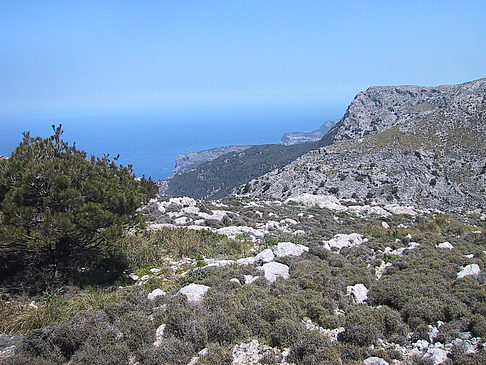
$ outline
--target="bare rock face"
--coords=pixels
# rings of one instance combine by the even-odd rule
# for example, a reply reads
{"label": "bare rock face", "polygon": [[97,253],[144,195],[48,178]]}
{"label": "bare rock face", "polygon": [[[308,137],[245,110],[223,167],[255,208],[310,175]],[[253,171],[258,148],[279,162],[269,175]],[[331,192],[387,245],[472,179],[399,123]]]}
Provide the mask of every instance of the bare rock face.
{"label": "bare rock face", "polygon": [[340,198],[366,198],[385,203],[409,204],[426,208],[434,208],[448,211],[479,208],[486,206],[486,87],[486,78],[458,85],[433,87],[406,86],[394,87],[373,87],[357,95],[342,119],[320,142],[323,147],[309,152],[284,167],[270,172],[235,190],[236,195],[289,198],[304,194],[332,194]]}

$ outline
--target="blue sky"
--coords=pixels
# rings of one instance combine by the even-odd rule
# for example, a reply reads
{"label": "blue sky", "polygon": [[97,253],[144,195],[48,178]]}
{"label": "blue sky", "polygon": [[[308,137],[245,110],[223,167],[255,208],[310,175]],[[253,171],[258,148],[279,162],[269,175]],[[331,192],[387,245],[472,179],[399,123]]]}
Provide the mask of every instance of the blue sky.
{"label": "blue sky", "polygon": [[210,110],[271,106],[275,107],[329,105],[347,106],[357,92],[373,85],[408,84],[432,85],[462,82],[486,76],[486,1],[480,1],[218,1],[4,1],[0,4],[0,121],[18,118],[127,113],[196,108]]}

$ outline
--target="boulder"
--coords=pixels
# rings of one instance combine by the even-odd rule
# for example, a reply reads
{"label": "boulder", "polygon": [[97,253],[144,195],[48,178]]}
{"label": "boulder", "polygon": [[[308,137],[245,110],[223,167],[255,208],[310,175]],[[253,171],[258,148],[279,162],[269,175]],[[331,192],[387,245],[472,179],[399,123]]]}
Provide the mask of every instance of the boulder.
{"label": "boulder", "polygon": [[357,303],[362,303],[368,300],[368,290],[364,284],[357,284],[353,286],[347,286],[347,291],[348,295],[352,295]]}
{"label": "boulder", "polygon": [[365,365],[389,365],[389,363],[383,359],[378,357],[370,357],[366,359],[365,359],[363,363]]}
{"label": "boulder", "polygon": [[166,294],[163,290],[159,289],[156,289],[149,293],[147,297],[149,300],[153,300],[157,297],[161,296],[165,296]]}
{"label": "boulder", "polygon": [[443,363],[447,360],[448,356],[447,357],[448,353],[445,349],[438,347],[434,346],[430,346],[424,356],[423,359],[431,363],[431,364],[438,365]]}
{"label": "boulder", "polygon": [[186,295],[188,302],[195,303],[199,303],[202,299],[204,295],[210,287],[203,285],[192,283],[182,288],[178,291],[178,294]]}
{"label": "boulder", "polygon": [[262,262],[264,263],[272,262],[275,256],[271,249],[265,249],[257,255],[255,256],[254,261],[258,263]]}
{"label": "boulder", "polygon": [[248,285],[252,283],[258,279],[260,277],[258,276],[248,275],[244,275],[245,285]]}
{"label": "boulder", "polygon": [[295,244],[291,242],[281,242],[274,248],[273,252],[275,256],[281,258],[281,257],[292,256],[299,256],[303,254],[304,252],[308,252],[309,248],[303,245],[299,244]]}
{"label": "boulder", "polygon": [[336,248],[340,250],[345,247],[355,246],[367,241],[367,239],[363,238],[363,235],[356,233],[350,234],[337,234],[331,239],[327,241],[324,241],[324,249],[331,250],[332,248]]}
{"label": "boulder", "polygon": [[265,264],[261,267],[259,269],[263,271],[265,279],[269,281],[270,282],[274,282],[278,277],[282,277],[284,279],[288,279],[289,277],[289,268],[287,265],[275,262],[270,262]]}
{"label": "boulder", "polygon": [[453,249],[453,245],[449,242],[446,241],[446,242],[439,243],[437,246],[438,248],[449,249]]}
{"label": "boulder", "polygon": [[155,333],[156,340],[153,344],[154,347],[159,347],[162,343],[163,338],[166,326],[166,324],[161,324],[156,330],[156,335]]}
{"label": "boulder", "polygon": [[253,257],[245,257],[247,258],[243,258],[239,259],[236,261],[237,265],[250,265],[255,263],[255,258]]}
{"label": "boulder", "polygon": [[480,272],[480,267],[476,264],[470,264],[463,267],[461,267],[461,271],[457,273],[457,279],[460,279],[465,277],[466,276],[478,276]]}

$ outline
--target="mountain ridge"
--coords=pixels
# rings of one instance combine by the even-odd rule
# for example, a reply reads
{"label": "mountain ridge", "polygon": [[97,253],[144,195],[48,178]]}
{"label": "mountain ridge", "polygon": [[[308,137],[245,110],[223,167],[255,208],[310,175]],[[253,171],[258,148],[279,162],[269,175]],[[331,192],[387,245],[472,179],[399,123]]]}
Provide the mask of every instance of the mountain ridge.
{"label": "mountain ridge", "polygon": [[320,148],[303,155],[282,169],[273,171],[252,181],[235,191],[235,195],[287,197],[303,193],[332,194],[342,197],[372,198],[400,203],[417,203],[434,208],[460,209],[465,206],[480,208],[486,204],[484,197],[486,168],[486,145],[482,136],[486,135],[485,113],[486,78],[457,85],[444,85],[436,87],[405,86],[381,87],[372,87],[356,95],[343,117],[336,125],[320,142]]}

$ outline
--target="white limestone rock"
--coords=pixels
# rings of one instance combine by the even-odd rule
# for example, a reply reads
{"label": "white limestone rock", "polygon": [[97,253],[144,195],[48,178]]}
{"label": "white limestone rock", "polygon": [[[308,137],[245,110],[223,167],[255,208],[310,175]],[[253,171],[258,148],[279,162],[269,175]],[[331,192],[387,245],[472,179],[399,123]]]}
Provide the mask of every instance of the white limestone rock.
{"label": "white limestone rock", "polygon": [[203,285],[192,283],[182,288],[178,291],[178,294],[186,295],[188,302],[193,303],[198,303],[202,300],[204,295],[210,288],[209,286]]}
{"label": "white limestone rock", "polygon": [[364,284],[359,283],[353,286],[347,286],[347,294],[353,296],[357,304],[358,303],[363,303],[367,301],[368,299],[368,290]]}
{"label": "white limestone rock", "polygon": [[447,360],[448,351],[445,350],[445,349],[438,346],[429,346],[428,350],[427,351],[423,357],[423,361],[424,360],[428,361],[435,365],[439,365],[443,363]]}
{"label": "white limestone rock", "polygon": [[259,269],[263,271],[265,279],[270,282],[275,282],[278,277],[282,277],[284,279],[288,279],[289,277],[289,268],[287,265],[275,262],[270,262],[265,264],[261,267]]}
{"label": "white limestone rock", "polygon": [[259,277],[259,276],[248,275],[244,275],[245,285],[247,285],[251,284],[256,281]]}
{"label": "white limestone rock", "polygon": [[309,248],[306,246],[299,244],[295,244],[291,242],[281,242],[277,244],[273,251],[274,255],[279,258],[289,256],[299,256],[303,254],[304,252],[308,252]]}
{"label": "white limestone rock", "polygon": [[245,257],[247,258],[243,258],[239,259],[236,261],[237,265],[250,265],[255,263],[255,258],[253,257]]}
{"label": "white limestone rock", "polygon": [[231,278],[233,279],[230,279],[230,282],[234,283],[238,285],[241,285],[241,281],[240,283],[239,279],[235,278]]}
{"label": "white limestone rock", "polygon": [[436,246],[439,248],[444,249],[449,249],[449,250],[453,249],[453,245],[449,242],[447,241],[440,243]]}
{"label": "white limestone rock", "polygon": [[272,250],[268,248],[264,250],[257,255],[255,256],[254,261],[258,263],[262,262],[265,263],[266,263],[270,262],[274,260],[275,256]]}
{"label": "white limestone rock", "polygon": [[331,250],[332,248],[336,248],[340,250],[345,247],[356,246],[368,241],[363,236],[363,235],[356,233],[350,234],[337,234],[331,239],[327,241],[324,241],[324,249]]}
{"label": "white limestone rock", "polygon": [[476,264],[470,264],[463,267],[461,267],[461,271],[457,273],[457,279],[460,279],[465,277],[466,276],[478,276],[480,272],[481,271],[479,266]]}
{"label": "white limestone rock", "polygon": [[384,208],[390,212],[397,215],[405,215],[416,216],[417,212],[410,206],[402,206],[394,204],[395,205],[386,205]]}
{"label": "white limestone rock", "polygon": [[233,260],[224,260],[206,259],[205,257],[204,262],[206,263],[207,267],[220,267],[229,266],[235,264],[235,261]]}
{"label": "white limestone rock", "polygon": [[390,228],[389,224],[387,222],[383,221],[382,222],[381,224],[383,228],[388,229]]}
{"label": "white limestone rock", "polygon": [[320,208],[324,208],[335,211],[345,211],[348,209],[341,204],[339,200],[333,195],[315,195],[307,193],[297,196],[288,198],[284,203],[294,202],[303,204],[309,206],[316,206]]}
{"label": "white limestone rock", "polygon": [[156,340],[153,344],[154,347],[159,347],[162,343],[163,338],[166,326],[166,324],[161,324],[156,330],[156,335],[155,333]]}
{"label": "white limestone rock", "polygon": [[389,365],[389,363],[383,359],[382,358],[374,357],[370,357],[366,359],[365,359],[363,363],[365,365]]}
{"label": "white limestone rock", "polygon": [[150,300],[154,300],[156,298],[161,296],[165,296],[166,294],[167,293],[158,288],[152,291],[152,292],[148,294],[147,298]]}

